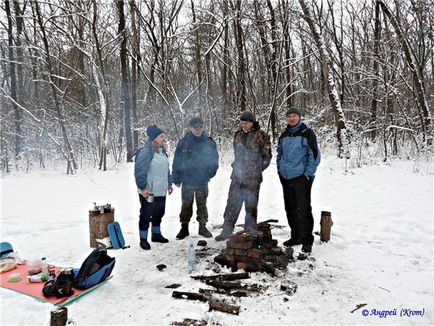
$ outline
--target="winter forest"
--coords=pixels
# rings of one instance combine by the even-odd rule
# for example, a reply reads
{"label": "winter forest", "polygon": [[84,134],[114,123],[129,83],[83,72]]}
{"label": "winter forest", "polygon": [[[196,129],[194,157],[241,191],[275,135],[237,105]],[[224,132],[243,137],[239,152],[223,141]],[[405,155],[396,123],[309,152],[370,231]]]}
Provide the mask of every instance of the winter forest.
{"label": "winter forest", "polygon": [[191,116],[201,116],[206,122],[206,129],[220,146],[231,142],[239,114],[246,109],[256,114],[263,129],[271,135],[274,143],[286,124],[285,111],[288,106],[298,106],[317,133],[320,148],[330,150],[357,167],[374,159],[386,161],[395,156],[416,159],[431,158],[433,133],[432,109],[434,98],[434,4],[432,0],[391,1],[293,0],[148,0],[3,0],[0,9],[1,90],[0,95],[0,165],[3,173],[41,169],[54,162],[61,163],[67,173],[72,174],[85,165],[105,170],[115,162],[131,162],[149,124],[156,123],[165,130],[170,140],[176,142],[182,135]]}

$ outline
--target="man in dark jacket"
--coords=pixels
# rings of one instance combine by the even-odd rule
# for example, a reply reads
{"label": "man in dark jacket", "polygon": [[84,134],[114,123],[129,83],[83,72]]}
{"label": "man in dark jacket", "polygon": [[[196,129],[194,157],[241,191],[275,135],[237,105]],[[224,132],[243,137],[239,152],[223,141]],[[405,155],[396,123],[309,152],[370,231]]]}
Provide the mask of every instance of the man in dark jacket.
{"label": "man in dark jacket", "polygon": [[283,243],[286,246],[292,246],[302,244],[302,251],[308,255],[311,251],[314,238],[312,234],[314,221],[313,218],[311,204],[311,188],[315,175],[316,169],[320,162],[320,155],[315,134],[309,125],[301,120],[301,110],[290,106],[287,111],[287,121],[288,125],[279,138],[277,152],[277,164],[278,172],[283,189],[285,208],[288,221],[291,231],[291,238]]}
{"label": "man in dark jacket", "polygon": [[182,202],[180,217],[181,225],[181,229],[176,238],[183,239],[189,235],[188,225],[193,213],[193,202],[196,198],[197,212],[197,220],[199,223],[199,234],[208,238],[213,237],[206,227],[208,219],[208,213],[206,204],[208,195],[208,184],[211,178],[214,177],[218,168],[218,153],[216,148],[216,144],[211,138],[206,136],[203,130],[204,123],[202,119],[196,117],[190,120],[190,131],[179,142],[176,148],[173,165],[173,182],[178,187],[182,184],[181,192]]}
{"label": "man in dark jacket", "polygon": [[214,239],[221,241],[228,239],[232,233],[240,212],[241,208],[244,202],[246,214],[244,227],[251,230],[257,222],[257,208],[260,186],[262,179],[262,173],[269,165],[272,157],[270,140],[268,135],[260,129],[259,125],[253,113],[245,110],[240,117],[240,129],[235,132],[233,141],[234,153],[234,161],[232,165],[231,183],[228,196],[226,208],[224,214],[224,221],[222,233]]}

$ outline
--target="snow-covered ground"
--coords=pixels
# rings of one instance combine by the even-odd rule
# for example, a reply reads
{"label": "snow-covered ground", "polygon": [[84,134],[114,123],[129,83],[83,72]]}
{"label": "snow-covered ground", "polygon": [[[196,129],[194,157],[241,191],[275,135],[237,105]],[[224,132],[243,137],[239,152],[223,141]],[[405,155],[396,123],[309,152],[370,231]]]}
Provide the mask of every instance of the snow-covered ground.
{"label": "snow-covered ground", "polygon": [[[129,249],[108,252],[117,259],[112,279],[103,286],[68,306],[69,317],[78,325],[165,325],[188,318],[205,320],[210,325],[319,325],[414,324],[425,325],[434,323],[433,306],[433,163],[419,164],[415,173],[415,163],[407,161],[395,161],[388,165],[369,166],[344,172],[344,161],[324,155],[314,183],[312,204],[315,220],[315,231],[319,231],[319,217],[322,210],[332,211],[332,237],[330,243],[321,243],[316,235],[312,255],[315,260],[295,261],[275,277],[262,273],[252,273],[250,281],[269,286],[265,293],[239,299],[236,303],[242,307],[238,316],[217,312],[208,312],[208,304],[171,298],[172,290],[164,287],[174,283],[182,284],[179,291],[195,291],[206,285],[191,279],[187,271],[187,247],[190,240],[197,242],[197,221],[190,223],[190,237],[180,241],[174,239],[179,229],[180,189],[176,188],[167,201],[166,212],[162,225],[162,233],[171,240],[168,244],[151,243],[152,249],[146,252],[139,248],[138,223],[139,202],[134,183],[132,164],[124,164],[111,171],[85,170],[74,176],[67,176],[58,171],[42,172],[7,176],[1,179],[1,241],[9,241],[23,258],[33,259],[45,256],[49,262],[57,265],[78,267],[91,251],[89,245],[88,210],[94,201],[100,204],[110,202],[115,208],[115,219],[120,222]],[[1,325],[37,325],[48,324],[52,305],[5,289],[0,289],[1,309]],[[288,238],[288,229],[284,210],[281,187],[276,173],[276,167],[273,163],[265,172],[260,194],[259,221],[273,218],[286,227],[272,229],[273,237],[279,240],[279,245]],[[230,165],[225,161],[210,184],[209,207],[209,226],[215,236],[219,233],[229,185]],[[291,280],[298,284],[298,291],[290,297],[279,289],[282,280]],[[209,269],[213,266],[212,257],[200,260],[196,273],[213,274]],[[209,248],[222,249],[226,244],[207,239]],[[387,310],[397,314],[382,319],[378,314]],[[160,263],[168,267],[160,272],[155,267]],[[352,313],[358,303],[366,306]],[[243,223],[243,212],[237,223]]]}

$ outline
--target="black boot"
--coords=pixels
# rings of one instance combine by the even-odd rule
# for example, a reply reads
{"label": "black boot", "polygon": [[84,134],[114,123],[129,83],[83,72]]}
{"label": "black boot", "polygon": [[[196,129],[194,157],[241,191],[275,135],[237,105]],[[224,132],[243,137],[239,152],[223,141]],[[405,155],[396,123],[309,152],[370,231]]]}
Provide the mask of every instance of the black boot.
{"label": "black boot", "polygon": [[182,223],[181,229],[179,233],[177,234],[176,239],[180,240],[185,238],[185,237],[189,236],[188,223]]}
{"label": "black boot", "polygon": [[140,247],[145,250],[150,250],[151,248],[151,247],[146,238],[141,238],[140,241]]}
{"label": "black boot", "polygon": [[206,238],[210,238],[212,237],[212,233],[207,229],[205,224],[201,224],[200,223],[199,228],[198,234],[201,235]]}
{"label": "black boot", "polygon": [[301,244],[301,241],[298,239],[292,238],[291,236],[291,238],[283,242],[283,245],[287,247],[299,245]]}
{"label": "black boot", "polygon": [[312,245],[307,244],[303,244],[302,247],[302,252],[307,253],[305,254],[310,254],[312,251]]}
{"label": "black boot", "polygon": [[167,243],[169,242],[169,240],[162,236],[161,233],[153,233],[151,237],[151,240],[152,242]]}

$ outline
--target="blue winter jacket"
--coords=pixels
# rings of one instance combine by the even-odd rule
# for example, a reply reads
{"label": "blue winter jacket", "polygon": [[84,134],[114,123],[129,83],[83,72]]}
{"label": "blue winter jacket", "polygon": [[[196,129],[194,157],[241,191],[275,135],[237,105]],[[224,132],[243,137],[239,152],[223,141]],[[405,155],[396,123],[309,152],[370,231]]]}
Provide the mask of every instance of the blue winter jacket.
{"label": "blue winter jacket", "polygon": [[311,128],[307,123],[300,121],[296,126],[292,127],[288,125],[279,138],[277,150],[277,163],[278,173],[284,178],[288,180],[296,178],[304,175],[312,181],[320,161],[320,155],[315,134]]}
{"label": "blue winter jacket", "polygon": [[[146,189],[147,183],[147,175],[154,155],[151,142],[145,141],[143,148],[139,149],[135,154],[135,168],[134,172],[136,184],[138,190],[142,191]],[[167,187],[172,185],[170,170],[168,172],[168,183]]]}
{"label": "blue winter jacket", "polygon": [[175,184],[198,185],[206,185],[216,173],[219,165],[217,160],[219,159],[216,144],[213,139],[207,136],[203,133],[201,136],[197,137],[192,134],[192,132],[188,132],[183,139],[180,140],[176,148],[173,164],[172,173],[173,171],[173,181]]}

